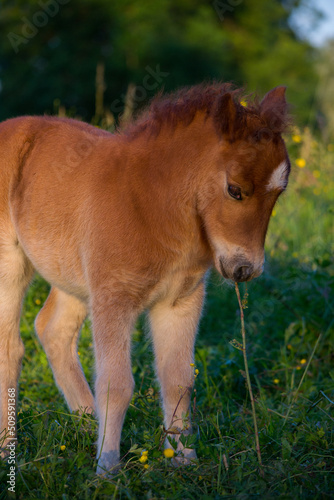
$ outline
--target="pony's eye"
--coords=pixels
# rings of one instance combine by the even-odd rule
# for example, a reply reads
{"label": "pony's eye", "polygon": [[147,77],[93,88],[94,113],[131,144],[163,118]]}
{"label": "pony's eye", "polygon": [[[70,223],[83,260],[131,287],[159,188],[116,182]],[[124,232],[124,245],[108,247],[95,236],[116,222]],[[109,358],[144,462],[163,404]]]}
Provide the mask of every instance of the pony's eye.
{"label": "pony's eye", "polygon": [[228,192],[231,197],[237,200],[242,200],[242,196],[240,187],[231,185],[228,185]]}

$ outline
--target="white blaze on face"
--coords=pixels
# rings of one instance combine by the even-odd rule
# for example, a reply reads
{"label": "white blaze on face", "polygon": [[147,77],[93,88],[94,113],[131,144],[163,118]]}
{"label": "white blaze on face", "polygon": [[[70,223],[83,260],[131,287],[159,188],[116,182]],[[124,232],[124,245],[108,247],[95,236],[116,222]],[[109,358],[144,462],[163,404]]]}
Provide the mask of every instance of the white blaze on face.
{"label": "white blaze on face", "polygon": [[278,166],[272,173],[266,188],[270,191],[272,190],[281,189],[279,190],[285,189],[287,181],[288,169],[288,164],[285,160],[278,165]]}

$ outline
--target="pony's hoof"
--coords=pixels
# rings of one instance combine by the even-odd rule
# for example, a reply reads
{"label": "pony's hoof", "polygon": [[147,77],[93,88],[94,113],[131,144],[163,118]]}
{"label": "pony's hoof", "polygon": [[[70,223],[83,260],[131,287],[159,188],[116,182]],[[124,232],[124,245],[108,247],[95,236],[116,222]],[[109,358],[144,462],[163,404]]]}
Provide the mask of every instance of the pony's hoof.
{"label": "pony's hoof", "polygon": [[101,457],[99,458],[96,472],[98,476],[99,475],[107,478],[116,475],[122,466],[118,456],[116,456],[112,451],[108,453],[102,453]]}
{"label": "pony's hoof", "polygon": [[191,465],[195,465],[197,459],[197,455],[195,450],[191,449],[185,449],[177,453],[177,455],[173,458],[171,462],[174,467],[186,466]]}
{"label": "pony's hoof", "polygon": [[104,465],[98,465],[97,467],[96,474],[104,478],[111,478],[117,474],[121,468],[123,466],[119,463],[115,465],[108,468]]}
{"label": "pony's hoof", "polygon": [[16,441],[10,440],[10,438],[8,439],[6,439],[5,442],[7,441],[6,446],[3,442],[0,448],[0,457],[2,460],[6,460],[11,454],[15,456],[15,453]]}
{"label": "pony's hoof", "polygon": [[2,460],[6,460],[8,457],[10,452],[9,451],[7,448],[1,448],[0,451],[0,457]]}

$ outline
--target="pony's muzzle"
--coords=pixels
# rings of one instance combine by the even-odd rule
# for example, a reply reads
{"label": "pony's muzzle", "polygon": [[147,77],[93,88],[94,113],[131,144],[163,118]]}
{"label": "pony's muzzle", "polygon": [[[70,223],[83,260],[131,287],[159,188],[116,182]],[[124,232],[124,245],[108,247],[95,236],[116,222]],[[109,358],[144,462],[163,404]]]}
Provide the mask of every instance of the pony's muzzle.
{"label": "pony's muzzle", "polygon": [[220,261],[220,271],[224,278],[232,280],[236,282],[243,282],[248,281],[254,278],[259,276],[262,272],[263,266],[259,267],[255,267],[252,263],[247,260],[245,260],[234,262],[234,265],[229,265],[225,260],[221,258]]}

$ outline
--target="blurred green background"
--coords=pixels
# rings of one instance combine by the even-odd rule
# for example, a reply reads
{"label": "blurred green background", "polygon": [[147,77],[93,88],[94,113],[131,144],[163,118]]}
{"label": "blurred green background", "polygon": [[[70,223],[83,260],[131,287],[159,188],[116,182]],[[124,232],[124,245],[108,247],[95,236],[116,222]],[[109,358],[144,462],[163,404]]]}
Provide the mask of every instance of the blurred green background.
{"label": "blurred green background", "polygon": [[[274,86],[283,84],[288,86],[288,99],[293,105],[292,111],[299,126],[308,125],[328,139],[334,130],[334,92],[329,91],[334,85],[333,45],[329,42],[320,48],[311,45],[300,28],[307,10],[307,22],[312,27],[321,21],[321,11],[316,9],[316,2],[306,0],[92,0],[2,0],[0,20],[0,120],[24,114],[62,113],[65,108],[67,115],[76,116],[88,121],[105,113],[110,114],[109,121],[122,114],[130,82],[138,87],[132,89],[136,111],[160,89],[169,90],[214,78],[231,81],[261,95]],[[96,79],[98,87],[98,99],[96,99]]]}

